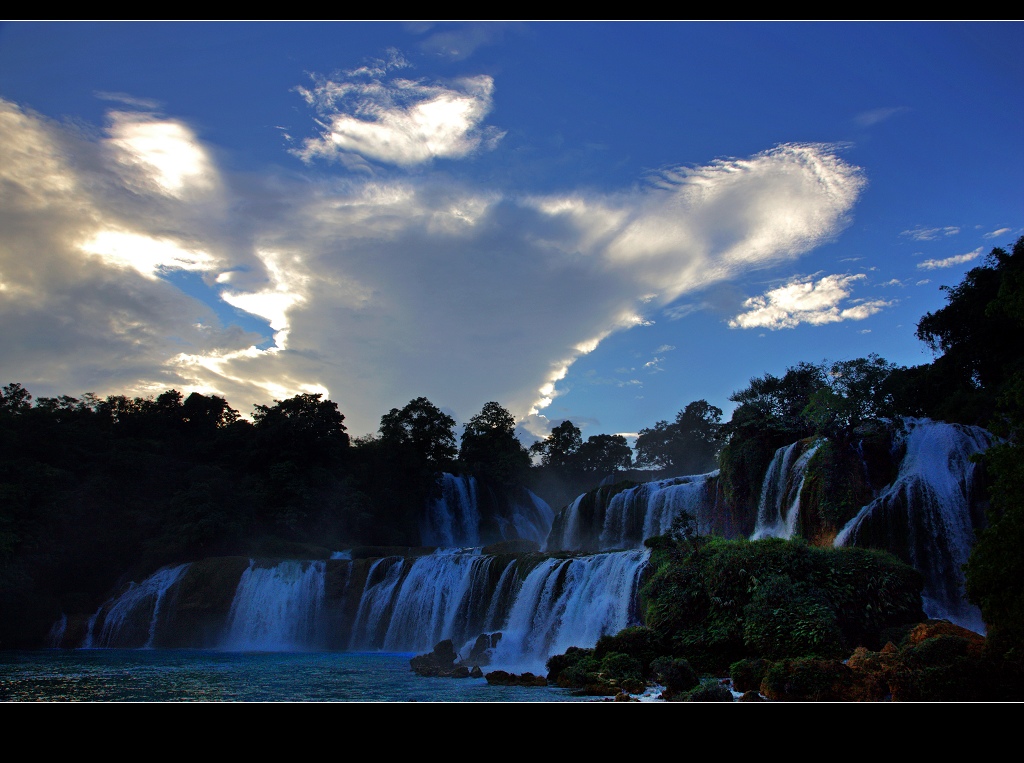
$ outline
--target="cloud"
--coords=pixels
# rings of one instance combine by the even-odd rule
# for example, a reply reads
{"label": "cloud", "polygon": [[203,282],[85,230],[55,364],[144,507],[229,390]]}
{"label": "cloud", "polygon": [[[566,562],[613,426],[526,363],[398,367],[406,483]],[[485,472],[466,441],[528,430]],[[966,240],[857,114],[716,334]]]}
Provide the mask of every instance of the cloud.
{"label": "cloud", "polygon": [[886,120],[895,115],[909,111],[908,107],[892,107],[888,108],[880,108],[859,113],[854,119],[858,125],[865,127],[869,127]]}
{"label": "cloud", "polygon": [[[800,255],[839,234],[864,184],[863,174],[826,145],[783,145],[745,159],[725,160],[662,172],[652,182],[613,193],[510,194],[430,172],[401,177],[327,178],[269,171],[237,177],[215,166],[215,152],[181,120],[122,109],[110,115],[109,132],[99,139],[0,101],[0,320],[17,328],[0,338],[0,363],[34,394],[157,394],[169,388],[223,395],[241,412],[302,392],[321,392],[337,402],[354,436],[376,430],[381,414],[422,395],[466,421],[492,399],[500,401],[531,431],[546,431],[544,415],[572,364],[615,332],[643,325],[678,298]],[[162,146],[183,146],[191,169],[176,176],[161,165]],[[272,338],[245,331],[229,320],[237,308],[269,323]],[[203,284],[202,301],[180,286],[185,276]],[[864,302],[846,309],[849,316],[879,308]]]}
{"label": "cloud", "polygon": [[942,259],[928,259],[917,264],[917,268],[928,270],[952,267],[972,261],[981,255],[983,247],[979,247],[971,252]]}
{"label": "cloud", "polygon": [[747,299],[743,304],[747,310],[727,322],[731,328],[745,328],[764,327],[774,330],[795,327],[803,323],[814,325],[820,325],[848,320],[862,320],[879,312],[894,303],[881,300],[853,301],[849,307],[840,309],[839,305],[850,297],[853,282],[866,278],[864,274],[852,275],[828,275],[816,281],[811,278],[796,278],[784,286],[768,291],[764,295]]}
{"label": "cloud", "polygon": [[318,136],[306,139],[294,153],[304,161],[311,162],[316,159],[338,160],[351,166],[361,160],[407,167],[423,164],[439,158],[458,159],[497,144],[504,134],[495,127],[481,125],[492,107],[493,79],[486,75],[459,78],[447,83],[436,83],[388,76],[391,72],[409,66],[397,53],[387,61],[378,61],[332,79],[316,75],[312,89],[300,87],[296,89],[317,114]]}
{"label": "cloud", "polygon": [[984,238],[995,238],[1006,234],[1010,232],[1012,228],[1001,228],[994,231],[984,234]]}
{"label": "cloud", "polygon": [[951,236],[960,233],[960,228],[955,226],[947,226],[939,228],[918,228],[902,231],[900,235],[909,237],[918,241],[926,241],[935,240],[942,236]]}

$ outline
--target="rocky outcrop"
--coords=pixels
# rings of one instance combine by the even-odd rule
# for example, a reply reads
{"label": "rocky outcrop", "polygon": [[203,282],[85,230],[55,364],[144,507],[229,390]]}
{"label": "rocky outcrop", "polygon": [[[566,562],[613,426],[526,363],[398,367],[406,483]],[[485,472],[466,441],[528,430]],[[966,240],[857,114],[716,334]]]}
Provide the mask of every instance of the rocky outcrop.
{"label": "rocky outcrop", "polygon": [[464,665],[456,664],[458,655],[451,640],[447,639],[436,644],[432,652],[414,657],[410,660],[411,669],[420,676],[433,677],[470,678],[470,669]]}

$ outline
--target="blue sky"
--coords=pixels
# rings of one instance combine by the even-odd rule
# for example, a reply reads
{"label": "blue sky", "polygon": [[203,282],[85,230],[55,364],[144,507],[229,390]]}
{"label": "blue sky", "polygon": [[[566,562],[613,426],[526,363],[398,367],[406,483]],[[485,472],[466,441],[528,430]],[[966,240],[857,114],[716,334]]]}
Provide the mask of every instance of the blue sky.
{"label": "blue sky", "polygon": [[933,358],[913,334],[921,316],[946,304],[941,285],[955,285],[994,245],[1007,247],[1024,232],[1024,25],[1018,22],[958,23],[606,22],[480,23],[260,22],[256,23],[6,22],[0,33],[0,383],[19,382],[35,395],[154,395],[170,388],[221,395],[242,412],[302,392],[321,392],[338,403],[352,436],[375,432],[382,414],[422,395],[463,423],[494,399],[514,412],[526,442],[568,418],[585,434],[636,433],[701,398],[730,412],[729,396],[755,377],[794,365],[879,354],[894,364],[917,365]]}

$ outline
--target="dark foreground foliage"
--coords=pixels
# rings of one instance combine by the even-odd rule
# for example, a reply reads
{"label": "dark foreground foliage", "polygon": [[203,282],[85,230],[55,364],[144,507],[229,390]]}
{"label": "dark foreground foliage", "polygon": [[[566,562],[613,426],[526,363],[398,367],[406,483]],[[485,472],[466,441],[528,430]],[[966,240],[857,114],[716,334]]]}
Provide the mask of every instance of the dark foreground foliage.
{"label": "dark foreground foliage", "polygon": [[842,657],[861,645],[880,648],[885,628],[922,621],[920,573],[888,554],[866,549],[829,549],[778,539],[728,541],[707,538],[686,555],[670,542],[659,544],[651,558],[656,570],[641,592],[647,625],[668,648],[670,654],[686,657],[699,671],[723,671],[742,658]]}

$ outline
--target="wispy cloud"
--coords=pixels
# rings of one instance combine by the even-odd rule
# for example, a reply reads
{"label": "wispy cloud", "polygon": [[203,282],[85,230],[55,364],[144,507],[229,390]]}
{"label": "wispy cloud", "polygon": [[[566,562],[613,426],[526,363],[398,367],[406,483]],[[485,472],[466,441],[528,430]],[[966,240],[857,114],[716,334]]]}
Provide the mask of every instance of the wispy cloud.
{"label": "wispy cloud", "polygon": [[523,24],[491,22],[478,22],[474,23],[461,24],[455,28],[437,29],[436,25],[409,26],[411,31],[427,33],[426,37],[419,44],[419,48],[426,53],[443,57],[455,61],[460,61],[469,57],[481,47],[498,43],[508,33],[524,28]]}
{"label": "wispy cloud", "polygon": [[984,238],[995,238],[1006,234],[1010,232],[1012,228],[1001,228],[994,231],[984,234]]}
{"label": "wispy cloud", "polygon": [[908,107],[889,107],[887,108],[880,108],[862,112],[854,118],[857,124],[864,127],[869,127],[886,120],[898,114],[909,111]]}
{"label": "wispy cloud", "polygon": [[928,259],[917,264],[917,268],[927,270],[946,268],[953,267],[957,265],[961,265],[974,260],[980,256],[982,252],[982,247],[979,247],[971,252],[942,259]]}
{"label": "wispy cloud", "polygon": [[423,164],[439,158],[462,158],[480,149],[493,147],[505,133],[482,122],[492,107],[493,79],[486,75],[466,77],[443,83],[394,77],[391,72],[408,67],[408,63],[395,52],[389,60],[376,62],[333,78],[315,76],[312,88],[298,87],[297,91],[317,113],[318,136],[306,140],[294,153],[308,163],[316,159],[360,159],[405,167]]}
{"label": "wispy cloud", "polygon": [[795,327],[803,323],[814,325],[819,325],[849,320],[862,320],[893,304],[883,300],[853,300],[848,307],[840,309],[840,305],[849,299],[854,282],[867,278],[862,274],[852,275],[828,275],[816,281],[811,278],[796,278],[784,286],[768,291],[764,295],[747,299],[743,305],[746,310],[729,321],[729,326],[735,328],[747,328],[764,327],[774,330]]}
{"label": "wispy cloud", "polygon": [[928,241],[935,240],[941,237],[955,235],[960,232],[960,228],[955,226],[944,226],[946,227],[930,228],[919,227],[912,229],[902,231],[900,235],[909,237],[914,240],[921,241]]}

